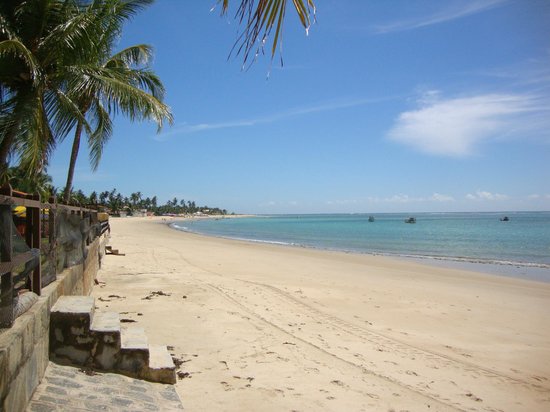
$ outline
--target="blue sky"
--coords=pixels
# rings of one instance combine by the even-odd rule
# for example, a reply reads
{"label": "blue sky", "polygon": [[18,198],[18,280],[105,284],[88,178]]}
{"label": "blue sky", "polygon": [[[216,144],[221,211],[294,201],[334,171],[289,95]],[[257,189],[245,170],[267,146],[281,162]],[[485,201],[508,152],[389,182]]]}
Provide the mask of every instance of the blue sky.
{"label": "blue sky", "polygon": [[[220,17],[219,9],[211,10],[216,1],[159,0],[127,25],[119,47],[146,42],[155,48],[154,68],[164,82],[176,123],[157,134],[154,123],[130,123],[119,116],[97,173],[90,170],[85,146],[81,151],[75,176],[75,186],[87,192],[117,189],[127,195],[138,190],[145,196],[157,195],[162,202],[175,197],[243,213],[285,213],[550,210],[550,2],[542,0],[469,0],[427,1],[335,0],[317,1],[317,21],[306,36],[292,10],[288,10],[282,48],[283,69],[277,55],[272,64],[268,55],[262,57],[248,70],[243,72],[241,57],[227,59],[240,27],[231,16]],[[71,142],[69,138],[57,150],[48,170],[57,186],[63,186]]]}

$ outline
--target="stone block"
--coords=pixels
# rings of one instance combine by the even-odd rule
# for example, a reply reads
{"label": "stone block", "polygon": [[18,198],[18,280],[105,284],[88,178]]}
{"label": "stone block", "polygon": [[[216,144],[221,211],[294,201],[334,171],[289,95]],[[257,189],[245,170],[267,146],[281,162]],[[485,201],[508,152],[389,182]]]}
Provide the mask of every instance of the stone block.
{"label": "stone block", "polygon": [[149,363],[149,351],[147,337],[143,328],[137,327],[128,327],[124,328],[121,328],[121,346],[119,362],[116,369],[129,376],[142,378],[146,376]]}
{"label": "stone block", "polygon": [[113,370],[118,362],[121,344],[120,314],[116,312],[95,312],[91,327],[91,333],[95,341],[95,346],[92,354],[94,361],[94,366],[100,369],[107,370]]}
{"label": "stone block", "polygon": [[167,349],[166,346],[154,345],[149,345],[149,366],[146,379],[154,382],[158,382],[168,384],[176,384],[176,376],[175,365],[172,358]]}
{"label": "stone block", "polygon": [[39,381],[41,381],[44,376],[49,364],[49,343],[47,335],[43,339],[38,342],[35,346],[36,361]]}
{"label": "stone block", "polygon": [[44,299],[39,299],[31,309],[28,313],[32,315],[33,321],[33,333],[34,337],[33,342],[36,345],[40,339],[44,338],[45,327],[43,314],[47,312],[46,303]]}
{"label": "stone block", "polygon": [[16,375],[18,370],[23,361],[23,340],[22,329],[17,328],[9,331],[13,333],[11,333],[11,341],[7,347],[8,361],[8,375],[12,380]]}
{"label": "stone block", "polygon": [[27,393],[27,379],[26,372],[25,368],[21,368],[19,373],[15,379],[11,381],[9,390],[3,402],[2,406],[2,410],[7,411],[23,411],[25,408],[30,397],[30,394]]}
{"label": "stone block", "polygon": [[0,399],[4,399],[7,394],[9,388],[8,384],[10,380],[8,374],[8,356],[6,348],[0,348]]}
{"label": "stone block", "polygon": [[32,355],[24,365],[23,367],[25,370],[24,374],[25,376],[26,391],[25,392],[28,396],[27,402],[29,400],[40,381],[40,375],[38,369],[38,359],[39,355],[37,352],[33,351]]}
{"label": "stone block", "polygon": [[87,296],[61,296],[50,312],[50,331],[49,336],[51,352],[54,358],[62,358],[74,361],[81,365],[87,361],[94,345],[93,338],[90,333],[90,327],[93,316],[94,308],[94,298]]}
{"label": "stone block", "polygon": [[32,354],[34,347],[34,319],[32,314],[26,313],[18,318],[16,322],[20,321],[22,330],[23,342],[23,353],[22,355],[23,361],[26,361]]}

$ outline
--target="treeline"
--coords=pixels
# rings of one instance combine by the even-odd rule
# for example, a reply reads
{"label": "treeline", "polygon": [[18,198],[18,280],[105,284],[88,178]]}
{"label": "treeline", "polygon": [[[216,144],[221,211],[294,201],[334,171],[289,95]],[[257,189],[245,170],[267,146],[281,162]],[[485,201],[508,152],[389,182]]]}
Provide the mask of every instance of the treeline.
{"label": "treeline", "polygon": [[[218,207],[197,206],[195,201],[190,201],[174,198],[159,206],[157,196],[149,197],[144,197],[141,192],[131,193],[128,197],[114,189],[110,191],[93,192],[88,196],[81,190],[70,191],[69,202],[62,201],[72,205],[106,209],[114,215],[124,212],[131,214],[143,211],[151,212],[156,215],[177,214],[194,214],[198,212],[205,214],[224,215],[228,213],[226,209],[222,209]],[[66,199],[65,192],[53,186],[51,177],[45,173],[41,173],[33,179],[29,179],[21,168],[14,167],[9,169],[10,181],[13,189],[29,193],[38,193],[44,201],[55,195],[58,200]]]}
{"label": "treeline", "polygon": [[130,197],[118,192],[116,188],[109,191],[98,192],[94,191],[87,197],[81,190],[73,191],[71,195],[72,202],[78,204],[88,206],[94,208],[100,208],[107,209],[112,215],[117,215],[123,212],[132,215],[137,213],[148,212],[158,215],[183,214],[194,214],[199,213],[213,215],[227,215],[227,210],[216,207],[202,206],[197,206],[195,201],[187,201],[183,199],[178,200],[176,197],[159,206],[157,196],[149,197],[143,197],[141,192],[130,193]]}

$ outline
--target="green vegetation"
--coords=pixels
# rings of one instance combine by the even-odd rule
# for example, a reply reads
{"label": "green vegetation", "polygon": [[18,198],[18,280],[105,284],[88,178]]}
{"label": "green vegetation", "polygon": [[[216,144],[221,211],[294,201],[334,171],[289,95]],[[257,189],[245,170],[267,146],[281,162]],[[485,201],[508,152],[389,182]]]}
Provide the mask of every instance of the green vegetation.
{"label": "green vegetation", "polygon": [[143,198],[142,192],[134,192],[127,197],[120,193],[115,188],[110,191],[92,192],[88,197],[80,190],[73,193],[71,197],[75,203],[88,206],[95,208],[104,208],[114,215],[118,215],[122,212],[133,214],[145,212],[150,212],[156,215],[187,214],[194,214],[199,213],[213,215],[223,215],[227,214],[227,210],[216,207],[202,206],[197,206],[195,201],[178,200],[176,197],[168,201],[163,205],[158,205],[157,196]]}

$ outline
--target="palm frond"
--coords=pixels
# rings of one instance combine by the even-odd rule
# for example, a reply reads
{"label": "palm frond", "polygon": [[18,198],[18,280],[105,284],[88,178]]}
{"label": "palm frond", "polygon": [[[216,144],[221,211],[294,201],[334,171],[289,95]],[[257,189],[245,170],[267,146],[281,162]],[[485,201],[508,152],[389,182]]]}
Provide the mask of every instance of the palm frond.
{"label": "palm frond", "polygon": [[88,134],[88,140],[90,164],[93,171],[97,170],[105,145],[111,137],[113,132],[113,125],[109,113],[105,110],[100,101],[95,101],[90,110],[93,114],[95,125],[94,133]]}
{"label": "palm frond", "polygon": [[25,168],[37,172],[42,171],[46,164],[48,159],[56,144],[53,133],[51,131],[41,95],[36,92],[34,96],[36,100],[35,104],[28,106],[27,115],[19,130],[20,134],[17,137],[15,145],[19,154],[20,164]]}
{"label": "palm frond", "polygon": [[[287,0],[241,0],[240,4],[235,15],[235,19],[241,24],[245,24],[242,32],[238,37],[230,53],[230,54],[243,55],[243,66],[250,60],[253,51],[255,59],[264,49],[264,45],[275,27],[274,37],[271,48],[271,58],[273,59],[279,44],[282,44],[282,31],[287,5]],[[308,34],[311,25],[315,20],[315,5],[313,0],[292,0],[294,8],[302,25]],[[227,13],[229,8],[229,0],[218,0],[222,5],[222,14]]]}
{"label": "palm frond", "polygon": [[86,133],[91,133],[91,128],[87,121],[85,116],[79,107],[76,103],[74,98],[69,97],[62,89],[54,89],[45,94],[45,106],[48,117],[51,121],[55,136],[59,141],[63,141],[68,134],[78,123],[82,123],[83,126]]}
{"label": "palm frond", "polygon": [[12,55],[14,57],[23,61],[27,67],[29,71],[29,78],[34,84],[39,75],[39,65],[32,53],[21,41],[15,39],[0,41],[0,59],[8,55]]}
{"label": "palm frond", "polygon": [[[108,111],[116,114],[119,110],[133,120],[140,120],[149,119],[153,120],[158,124],[159,130],[162,129],[164,121],[173,122],[173,118],[169,108],[155,94],[161,96],[165,92],[158,77],[151,72],[144,70],[132,70],[120,68],[113,69],[101,67],[86,66],[70,67],[71,72],[77,77],[81,79],[77,92],[86,95],[99,97],[104,103]],[[149,93],[140,87],[151,89],[155,93]]]}
{"label": "palm frond", "polygon": [[153,48],[149,45],[143,44],[128,47],[116,53],[110,58],[108,60],[105,65],[109,66],[112,61],[112,65],[117,66],[119,62],[123,64],[127,67],[142,65],[147,65],[151,60],[153,56]]}

